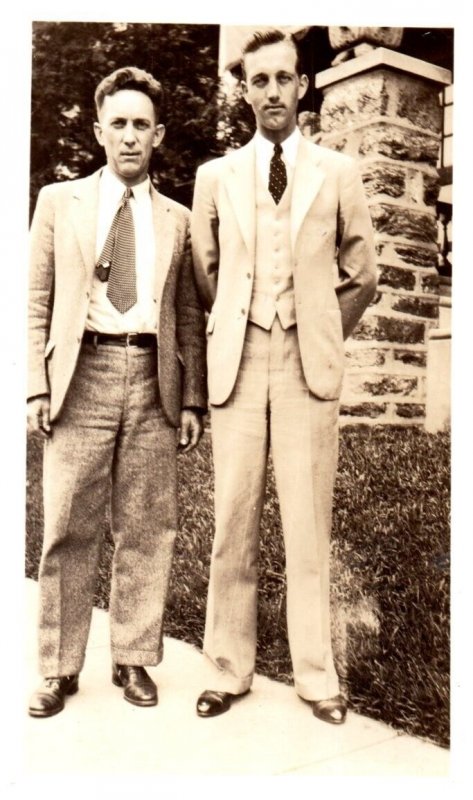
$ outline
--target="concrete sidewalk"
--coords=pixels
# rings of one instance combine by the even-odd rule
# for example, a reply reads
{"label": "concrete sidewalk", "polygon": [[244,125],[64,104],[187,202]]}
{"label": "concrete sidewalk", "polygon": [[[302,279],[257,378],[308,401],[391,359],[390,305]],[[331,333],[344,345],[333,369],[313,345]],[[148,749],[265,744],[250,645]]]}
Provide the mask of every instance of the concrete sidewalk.
{"label": "concrete sidewalk", "polygon": [[[158,667],[148,669],[159,688],[159,705],[151,708],[137,708],[123,700],[121,690],[113,686],[110,679],[108,614],[94,609],[91,634],[79,692],[68,700],[64,712],[47,719],[25,718],[25,771],[32,777],[58,776],[69,774],[112,773],[115,777],[129,773],[189,776],[225,775],[294,776],[399,776],[441,777],[449,774],[449,751],[393,730],[389,726],[351,712],[344,726],[331,726],[316,719],[307,704],[298,698],[292,688],[257,675],[250,695],[234,704],[228,714],[212,719],[199,719],[195,712],[196,697],[205,686],[202,658],[196,647],[166,638],[164,660]],[[28,621],[27,640],[27,693],[37,688],[36,635],[37,583],[26,580]],[[28,700],[25,696],[25,717]]]}

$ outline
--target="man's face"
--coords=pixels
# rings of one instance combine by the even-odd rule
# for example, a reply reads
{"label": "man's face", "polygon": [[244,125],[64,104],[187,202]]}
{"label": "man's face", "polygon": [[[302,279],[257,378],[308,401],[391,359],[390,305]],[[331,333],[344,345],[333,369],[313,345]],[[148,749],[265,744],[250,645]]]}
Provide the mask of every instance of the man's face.
{"label": "man's face", "polygon": [[307,75],[299,76],[296,71],[297,55],[295,49],[290,43],[282,41],[274,44],[266,45],[254,52],[246,54],[244,58],[245,74],[243,89],[246,101],[252,106],[256,119],[257,127],[261,134],[273,142],[283,142],[296,127],[298,102],[306,93],[308,82]]}
{"label": "man's face", "polygon": [[99,121],[94,124],[95,135],[100,145],[104,147],[108,165],[114,174],[127,186],[133,186],[143,181],[146,177],[153,149],[159,145],[164,135],[164,126],[157,124],[154,107],[150,98],[142,92],[132,89],[122,89],[111,95],[106,96],[98,115]]}

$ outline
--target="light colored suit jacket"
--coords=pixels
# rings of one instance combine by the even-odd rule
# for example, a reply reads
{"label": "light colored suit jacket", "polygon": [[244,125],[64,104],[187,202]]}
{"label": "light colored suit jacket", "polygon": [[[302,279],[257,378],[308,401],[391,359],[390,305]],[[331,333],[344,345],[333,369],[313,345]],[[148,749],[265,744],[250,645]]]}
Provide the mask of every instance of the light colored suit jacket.
{"label": "light colored suit jacket", "polygon": [[[291,206],[292,264],[298,337],[305,379],[312,393],[322,399],[336,399],[340,396],[344,366],[344,339],[350,334],[374,295],[377,282],[372,225],[357,163],[354,159],[300,138],[294,176]],[[255,148],[253,140],[240,149],[203,165],[197,171],[191,228],[195,275],[201,296],[210,313],[207,326],[209,386],[210,402],[218,406],[227,400],[233,388],[239,368],[253,285],[255,261]],[[338,279],[334,263],[338,264]]]}
{"label": "light colored suit jacket", "polygon": [[[99,180],[100,170],[87,178],[48,185],[40,191],[31,229],[31,247],[29,325],[29,369],[28,398],[44,393],[51,395],[51,421],[58,417],[75,368],[85,327],[91,288],[94,272]],[[158,330],[158,377],[163,409],[170,424],[178,427],[182,407],[198,407],[206,409],[207,400],[206,385],[204,315],[198,298],[191,264],[188,209],[160,194],[151,187],[152,209],[156,240],[156,275],[166,275],[161,300]]]}

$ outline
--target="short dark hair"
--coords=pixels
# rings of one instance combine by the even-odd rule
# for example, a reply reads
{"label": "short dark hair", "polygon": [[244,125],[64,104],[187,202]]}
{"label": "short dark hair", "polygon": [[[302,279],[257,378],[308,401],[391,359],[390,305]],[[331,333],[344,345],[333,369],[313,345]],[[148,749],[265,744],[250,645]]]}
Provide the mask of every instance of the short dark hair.
{"label": "short dark hair", "polygon": [[161,84],[149,73],[137,67],[124,67],[116,70],[102,80],[97,86],[94,97],[96,108],[98,113],[102,107],[106,96],[115,94],[117,92],[124,89],[133,89],[141,92],[148,96],[153,104],[157,121],[163,100],[163,90]]}
{"label": "short dark hair", "polygon": [[293,34],[286,33],[278,29],[272,29],[265,31],[256,31],[246,43],[243,49],[240,64],[243,75],[245,76],[244,59],[247,54],[255,52],[262,47],[282,42],[286,42],[293,47],[296,53],[296,73],[300,76],[302,71],[301,56],[300,48],[297,40]]}

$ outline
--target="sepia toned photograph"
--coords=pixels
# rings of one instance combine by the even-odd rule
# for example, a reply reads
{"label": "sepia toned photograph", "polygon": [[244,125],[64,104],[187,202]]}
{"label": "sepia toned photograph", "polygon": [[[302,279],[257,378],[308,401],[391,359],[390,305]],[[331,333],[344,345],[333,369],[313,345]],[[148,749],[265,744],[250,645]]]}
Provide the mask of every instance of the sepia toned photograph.
{"label": "sepia toned photograph", "polygon": [[453,26],[399,27],[47,20],[37,18],[30,26],[31,84],[26,347],[25,678],[23,687],[24,771],[29,779],[98,775],[157,777],[448,778],[451,768],[451,493],[454,72],[457,30]]}

